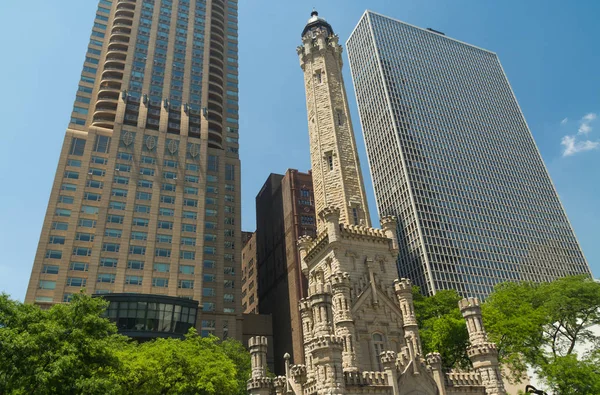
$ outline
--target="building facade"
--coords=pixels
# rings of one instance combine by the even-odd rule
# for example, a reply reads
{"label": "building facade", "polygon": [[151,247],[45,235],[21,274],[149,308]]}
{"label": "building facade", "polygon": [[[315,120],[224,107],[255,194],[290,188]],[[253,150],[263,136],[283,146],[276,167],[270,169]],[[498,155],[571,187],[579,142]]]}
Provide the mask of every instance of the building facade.
{"label": "building facade", "polygon": [[442,289],[457,289],[461,295],[485,298],[497,283],[508,281],[550,281],[561,276],[591,273],[516,99],[496,54],[456,40],[430,29],[423,29],[368,11],[363,16],[348,40],[347,45],[363,131],[380,215],[393,215],[399,218],[400,251],[398,267],[401,276],[413,279],[427,295]]}
{"label": "building facade", "polygon": [[243,232],[243,234],[250,233],[250,235],[244,243],[242,251],[241,284],[242,289],[241,293],[242,297],[242,311],[246,314],[258,314],[258,280],[256,241],[256,232],[252,233],[248,232]]}
{"label": "building facade", "polygon": [[84,288],[90,293],[145,293],[189,298],[200,302],[199,330],[219,336],[242,336],[238,323],[241,318],[240,276],[241,244],[240,213],[240,164],[238,153],[237,0],[100,0],[73,109],[63,145],[26,297],[26,302],[44,304],[68,302],[72,294]]}
{"label": "building facade", "polygon": [[[444,394],[505,394],[499,370],[495,345],[487,342],[481,319],[479,304],[476,299],[462,300],[460,307],[467,321],[471,344],[469,351],[475,370],[458,374],[445,374],[441,369],[440,354],[423,355],[412,299],[412,283],[407,279],[394,280],[399,247],[396,231],[398,226],[394,217],[381,218],[382,229],[371,228],[362,216],[368,213],[363,186],[342,77],[342,49],[330,24],[313,12],[302,34],[302,44],[297,50],[303,72],[307,104],[315,202],[328,205],[319,211],[318,233],[316,237],[305,235],[298,239],[301,268],[308,280],[308,292],[299,305],[303,330],[304,362],[291,365],[290,356],[285,354],[285,375],[273,379],[266,376],[267,339],[259,336],[248,340],[252,359],[252,377],[248,382],[248,392],[253,395],[281,394],[312,395],[347,394],[425,395]],[[344,122],[337,120],[340,113]]]}
{"label": "building facade", "polygon": [[264,314],[271,314],[273,318],[274,338],[275,373],[282,374],[284,369],[283,358],[284,353],[290,353],[294,361],[302,360],[304,352],[301,319],[297,307],[300,300],[307,295],[307,280],[301,269],[299,253],[296,242],[301,235],[316,236],[315,205],[311,173],[303,173],[290,168],[285,175],[271,174],[256,198],[257,226],[256,236],[259,313]]}

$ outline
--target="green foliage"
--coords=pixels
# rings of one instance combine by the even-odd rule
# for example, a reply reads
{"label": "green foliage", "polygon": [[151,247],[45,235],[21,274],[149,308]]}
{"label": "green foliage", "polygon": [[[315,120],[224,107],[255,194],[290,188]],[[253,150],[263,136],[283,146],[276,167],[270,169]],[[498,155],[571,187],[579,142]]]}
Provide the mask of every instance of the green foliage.
{"label": "green foliage", "polygon": [[470,366],[470,361],[466,353],[466,349],[468,345],[468,334],[465,322],[458,307],[458,302],[461,298],[455,290],[443,290],[430,297],[426,297],[421,294],[418,287],[413,287],[413,295],[416,315],[424,354],[440,352],[444,369],[459,368],[466,368]]}
{"label": "green foliage", "polygon": [[[573,276],[559,279],[551,283],[506,283],[498,285],[494,292],[483,306],[483,318],[490,340],[497,343],[501,362],[508,367],[516,380],[525,370],[527,365],[532,366],[557,394],[586,393],[600,393],[597,389],[599,359],[597,353],[578,356],[574,353],[576,346],[584,344],[600,345],[600,338],[589,329],[594,325],[600,325],[600,284],[593,282],[588,276]],[[583,388],[595,388],[594,392]]]}
{"label": "green foliage", "polygon": [[35,306],[22,304],[11,300],[7,295],[0,295],[0,395],[9,394],[156,394],[230,394],[235,395],[245,393],[245,386],[250,374],[250,356],[239,342],[234,340],[220,341],[215,337],[202,338],[192,329],[185,339],[159,339],[139,344],[117,334],[116,326],[102,316],[107,304],[104,300],[79,294],[67,305],[56,305],[44,312]]}

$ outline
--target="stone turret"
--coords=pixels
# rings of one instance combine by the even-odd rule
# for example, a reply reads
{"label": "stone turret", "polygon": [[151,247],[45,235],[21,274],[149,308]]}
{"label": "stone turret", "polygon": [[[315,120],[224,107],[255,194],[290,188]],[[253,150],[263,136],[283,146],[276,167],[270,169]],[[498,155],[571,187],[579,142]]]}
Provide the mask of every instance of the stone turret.
{"label": "stone turret", "polygon": [[423,356],[422,349],[414,307],[412,292],[412,282],[408,279],[403,278],[399,280],[395,280],[394,285],[396,294],[402,314],[403,320],[403,326],[405,334],[406,343],[409,348],[411,358],[415,358],[418,356]]}
{"label": "stone turret", "polygon": [[331,288],[329,284],[319,283],[315,283],[309,286],[309,297],[311,305],[313,321],[313,337],[320,337],[332,334],[333,324],[332,299]]}
{"label": "stone turret", "polygon": [[384,231],[386,235],[391,241],[390,245],[390,249],[397,254],[399,251],[399,246],[397,232],[397,221],[396,217],[392,216],[385,216],[381,218],[380,222],[382,230]]}
{"label": "stone turret", "polygon": [[339,240],[340,236],[340,226],[339,228],[340,220],[340,210],[335,207],[332,206],[324,208],[319,214],[319,218],[320,217],[324,224],[325,229],[329,238],[329,244],[334,243]]}
{"label": "stone turret", "polygon": [[506,395],[498,361],[498,352],[495,344],[487,341],[487,336],[483,324],[480,305],[477,298],[466,298],[459,301],[459,307],[463,316],[466,321],[471,345],[467,350],[468,355],[472,362],[474,369],[480,374],[482,383],[486,390],[486,395]]}
{"label": "stone turret", "polygon": [[351,305],[350,290],[351,286],[349,274],[337,272],[331,276],[332,289],[333,293],[334,321],[336,330],[336,334],[340,336],[344,339],[343,359],[343,365],[344,371],[358,371],[358,366],[356,356],[356,350],[357,344],[356,339],[355,326],[351,311]]}
{"label": "stone turret", "polygon": [[247,384],[248,393],[251,395],[270,395],[272,384],[272,380],[267,377],[267,348],[268,346],[266,337],[257,336],[249,339],[248,345],[251,356],[252,377]]}
{"label": "stone turret", "polygon": [[440,395],[446,395],[445,381],[444,374],[442,367],[442,359],[440,353],[429,353],[426,357],[427,363],[430,367],[432,372],[433,377],[438,387]]}

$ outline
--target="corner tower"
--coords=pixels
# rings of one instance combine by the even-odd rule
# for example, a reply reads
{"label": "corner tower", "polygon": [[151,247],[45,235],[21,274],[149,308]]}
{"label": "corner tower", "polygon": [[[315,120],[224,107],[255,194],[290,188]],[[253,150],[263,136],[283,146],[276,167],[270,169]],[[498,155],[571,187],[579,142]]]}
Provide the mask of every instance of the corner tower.
{"label": "corner tower", "polygon": [[[311,161],[316,213],[328,207],[337,207],[340,211],[340,223],[348,225],[358,225],[371,226],[362,176],[342,73],[342,47],[338,44],[339,39],[328,22],[319,16],[317,11],[313,11],[302,33],[302,45],[297,48],[301,67],[304,73],[311,154]],[[317,230],[319,234],[325,230],[325,219],[318,217],[317,222]]]}

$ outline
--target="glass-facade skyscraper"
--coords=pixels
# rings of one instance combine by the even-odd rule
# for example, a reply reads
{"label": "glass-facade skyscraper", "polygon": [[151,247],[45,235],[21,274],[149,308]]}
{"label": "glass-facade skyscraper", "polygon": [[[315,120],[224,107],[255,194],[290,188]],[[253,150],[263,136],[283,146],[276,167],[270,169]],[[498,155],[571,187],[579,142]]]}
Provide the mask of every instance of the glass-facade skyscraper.
{"label": "glass-facade skyscraper", "polygon": [[241,255],[240,204],[240,162],[238,156],[238,23],[237,0],[100,0],[98,6],[70,121],[64,141],[26,297],[27,302],[45,304],[68,302],[73,294],[84,288],[90,293],[133,293],[167,295],[198,300],[202,311],[196,325],[204,335],[237,336],[242,332],[236,325],[241,313],[239,270]]}
{"label": "glass-facade skyscraper", "polygon": [[561,276],[591,273],[510,85],[496,54],[448,37],[434,30],[416,27],[367,10],[347,42],[350,63],[379,213],[398,216],[401,246],[398,267],[401,276],[411,278],[427,295],[443,289],[456,289],[464,296],[486,297],[497,283],[505,281],[549,281]]}

